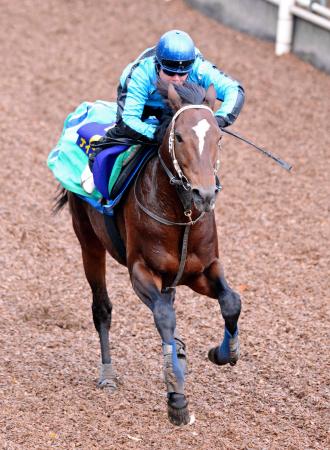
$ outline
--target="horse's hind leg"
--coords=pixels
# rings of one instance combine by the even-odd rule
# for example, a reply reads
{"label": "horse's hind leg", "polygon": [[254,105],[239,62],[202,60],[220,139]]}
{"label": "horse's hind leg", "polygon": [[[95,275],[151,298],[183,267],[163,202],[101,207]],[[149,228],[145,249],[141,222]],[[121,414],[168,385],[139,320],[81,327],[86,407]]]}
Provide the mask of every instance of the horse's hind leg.
{"label": "horse's hind leg", "polygon": [[115,376],[112,365],[109,346],[109,333],[111,322],[112,305],[108,296],[105,279],[106,263],[106,251],[94,231],[90,223],[87,215],[81,206],[77,209],[77,203],[70,201],[71,206],[73,227],[81,246],[83,263],[85,274],[92,291],[93,298],[92,307],[93,319],[95,327],[99,335],[101,351],[101,359],[100,376],[98,384],[99,387],[109,389],[110,391],[116,389]]}
{"label": "horse's hind leg", "polygon": [[213,298],[217,298],[220,306],[221,312],[225,322],[224,337],[220,345],[211,349],[208,354],[209,360],[218,365],[222,365],[226,364],[235,365],[239,357],[239,348],[238,329],[237,324],[241,309],[241,302],[240,297],[228,284],[225,279],[219,260],[215,260],[210,266],[203,275],[197,278],[191,286],[195,291]]}
{"label": "horse's hind leg", "polygon": [[164,379],[167,387],[168,407],[168,415],[169,419],[173,424],[178,425],[189,423],[189,418],[188,403],[184,393],[184,386],[186,366],[185,357],[185,347],[183,342],[176,331],[176,319],[173,305],[174,301],[175,292],[165,293],[161,292],[161,281],[141,262],[136,262],[133,266],[131,274],[132,285],[139,298],[152,310],[156,327],[161,337],[164,361]]}

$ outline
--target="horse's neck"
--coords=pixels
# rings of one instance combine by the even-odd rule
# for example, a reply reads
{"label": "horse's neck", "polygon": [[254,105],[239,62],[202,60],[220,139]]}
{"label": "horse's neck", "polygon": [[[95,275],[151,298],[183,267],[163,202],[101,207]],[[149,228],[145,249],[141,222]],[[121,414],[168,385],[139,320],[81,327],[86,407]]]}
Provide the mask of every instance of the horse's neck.
{"label": "horse's neck", "polygon": [[[188,219],[184,214],[184,209],[182,203],[174,186],[170,184],[170,181],[163,168],[158,157],[154,157],[147,165],[141,178],[141,182],[139,188],[139,199],[147,209],[156,215],[172,222],[187,223]],[[214,213],[213,211],[204,215],[202,220],[198,221],[195,225],[190,228],[189,239],[194,239],[198,242],[202,242],[206,236],[210,236],[211,233],[216,233]],[[192,205],[192,219],[194,220],[201,215]],[[157,220],[153,223],[157,224]]]}
{"label": "horse's neck", "polygon": [[[154,211],[165,217],[167,213],[171,219],[180,221],[184,219],[183,208],[174,186],[170,184],[170,181],[162,166],[158,157],[156,157],[149,162],[142,178],[141,191],[147,206]],[[166,165],[168,161],[165,154]]]}

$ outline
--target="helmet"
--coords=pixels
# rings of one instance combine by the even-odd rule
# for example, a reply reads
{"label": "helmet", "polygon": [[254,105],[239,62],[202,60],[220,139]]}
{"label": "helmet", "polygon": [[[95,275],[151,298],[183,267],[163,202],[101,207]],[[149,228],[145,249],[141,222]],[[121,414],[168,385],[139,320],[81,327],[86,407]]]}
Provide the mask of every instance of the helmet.
{"label": "helmet", "polygon": [[179,30],[172,30],[165,33],[160,39],[156,47],[156,58],[161,68],[173,73],[188,73],[191,69],[195,60],[195,46],[193,41],[187,33]]}

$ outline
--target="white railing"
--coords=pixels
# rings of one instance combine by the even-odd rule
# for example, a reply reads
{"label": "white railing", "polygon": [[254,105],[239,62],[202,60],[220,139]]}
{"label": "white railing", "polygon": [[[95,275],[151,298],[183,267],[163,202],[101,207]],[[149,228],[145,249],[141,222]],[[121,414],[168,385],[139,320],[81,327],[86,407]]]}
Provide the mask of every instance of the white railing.
{"label": "white railing", "polygon": [[327,4],[326,3],[323,5],[315,1],[305,0],[296,0],[297,7],[298,6],[300,6],[304,8],[307,8],[318,15],[322,16],[328,19],[330,19],[330,9],[324,5]]}
{"label": "white railing", "polygon": [[330,31],[330,9],[323,5],[311,0],[265,0],[279,7],[276,37],[276,43],[275,52],[278,56],[290,52],[292,42],[293,24],[294,16],[298,17],[306,21]]}

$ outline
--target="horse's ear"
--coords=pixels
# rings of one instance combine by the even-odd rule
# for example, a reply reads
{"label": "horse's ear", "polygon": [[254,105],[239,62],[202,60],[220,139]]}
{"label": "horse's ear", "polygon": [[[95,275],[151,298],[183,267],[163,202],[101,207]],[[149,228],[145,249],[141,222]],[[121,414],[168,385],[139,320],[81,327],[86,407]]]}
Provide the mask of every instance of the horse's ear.
{"label": "horse's ear", "polygon": [[169,104],[173,111],[177,111],[182,107],[182,103],[181,99],[179,95],[175,89],[172,83],[171,82],[168,86],[168,98]]}
{"label": "horse's ear", "polygon": [[214,108],[216,97],[216,92],[213,84],[211,84],[207,90],[206,93],[204,103],[208,106],[213,110]]}

